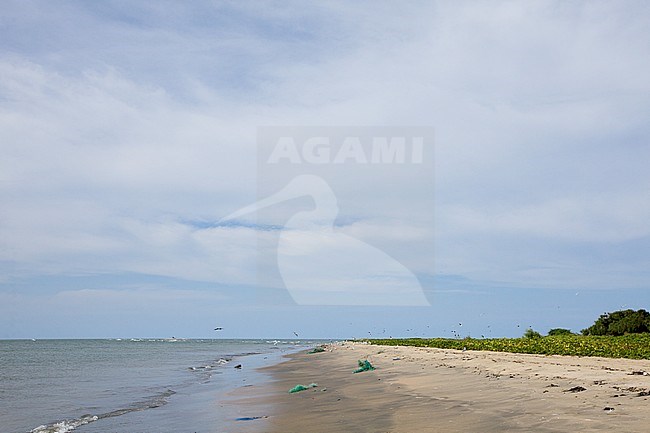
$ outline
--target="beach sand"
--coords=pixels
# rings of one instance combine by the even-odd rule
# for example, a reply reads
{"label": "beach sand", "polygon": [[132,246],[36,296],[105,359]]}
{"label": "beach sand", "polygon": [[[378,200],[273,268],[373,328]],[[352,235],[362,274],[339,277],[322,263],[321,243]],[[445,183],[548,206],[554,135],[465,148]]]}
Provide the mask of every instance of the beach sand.
{"label": "beach sand", "polygon": [[[650,394],[650,377],[640,372],[650,372],[650,361],[583,357],[551,356],[369,345],[347,342],[327,346],[326,352],[311,354],[303,353],[291,355],[289,361],[263,369],[274,377],[271,383],[262,387],[252,386],[238,390],[231,403],[236,405],[243,416],[265,416],[260,419],[240,423],[242,432],[292,433],[296,432],[389,432],[393,433],[438,432],[650,432]],[[353,374],[359,359],[368,359],[377,370]],[[307,385],[314,381],[318,387],[292,394],[287,391],[297,384]]]}

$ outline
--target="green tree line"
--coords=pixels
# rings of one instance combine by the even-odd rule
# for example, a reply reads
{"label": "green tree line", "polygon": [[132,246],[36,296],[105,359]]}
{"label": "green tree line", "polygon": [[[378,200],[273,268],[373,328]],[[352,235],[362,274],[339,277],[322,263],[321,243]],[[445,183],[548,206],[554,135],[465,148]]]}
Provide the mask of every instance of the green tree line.
{"label": "green tree line", "polygon": [[650,313],[643,309],[637,311],[630,309],[603,314],[597,319],[593,325],[581,331],[582,335],[604,336],[602,335],[617,336],[628,334],[641,333],[650,332]]}

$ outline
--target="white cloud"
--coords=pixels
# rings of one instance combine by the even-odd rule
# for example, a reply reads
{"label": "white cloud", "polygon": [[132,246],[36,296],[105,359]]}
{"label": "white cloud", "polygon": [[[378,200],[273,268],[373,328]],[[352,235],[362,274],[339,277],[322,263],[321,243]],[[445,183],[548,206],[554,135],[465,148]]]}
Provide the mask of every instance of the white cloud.
{"label": "white cloud", "polygon": [[[217,6],[143,3],[127,11],[114,4],[35,7],[21,2],[9,5],[13,29],[35,30],[19,41],[7,34],[0,64],[0,189],[3,205],[0,215],[1,258],[23,273],[129,271],[235,283],[251,283],[261,234],[250,228],[195,228],[182,221],[213,221],[255,200],[255,137],[257,125],[427,125],[436,127],[435,224],[427,226],[414,215],[400,214],[399,200],[424,201],[423,192],[403,178],[392,179],[391,188],[404,193],[388,197],[378,185],[348,174],[337,179],[344,216],[365,218],[340,230],[383,248],[403,252],[407,263],[423,273],[433,257],[437,272],[467,274],[478,280],[514,280],[518,283],[544,285],[549,279],[574,281],[590,270],[620,270],[621,260],[611,256],[601,264],[583,250],[583,243],[624,243],[648,237],[647,119],[650,63],[647,51],[649,14],[645,10],[603,3],[443,3],[402,6],[339,3],[273,8],[226,3]],[[546,242],[546,248],[521,254],[528,242]],[[435,228],[437,253],[432,257],[427,243]],[[404,252],[403,243],[419,238],[421,247]],[[649,261],[646,250],[639,249],[635,266]],[[72,19],[79,24],[75,32],[62,24]],[[540,274],[528,270],[539,267],[552,270]]]}

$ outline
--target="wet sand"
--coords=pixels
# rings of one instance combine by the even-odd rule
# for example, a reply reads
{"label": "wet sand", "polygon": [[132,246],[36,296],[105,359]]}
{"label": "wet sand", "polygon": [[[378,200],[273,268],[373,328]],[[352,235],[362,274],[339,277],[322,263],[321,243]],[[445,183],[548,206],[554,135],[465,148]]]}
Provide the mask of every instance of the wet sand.
{"label": "wet sand", "polygon": [[[243,416],[261,416],[265,418],[240,423],[242,432],[294,433],[371,432],[411,433],[418,432],[604,432],[650,432],[650,374],[650,361],[582,357],[550,356],[367,345],[348,342],[329,346],[324,353],[292,355],[288,361],[262,370],[272,375],[274,381],[261,387],[251,386],[238,391],[233,401]],[[378,369],[354,374],[358,359],[367,359]],[[297,384],[307,385],[316,382],[318,387],[293,394],[287,391]]]}

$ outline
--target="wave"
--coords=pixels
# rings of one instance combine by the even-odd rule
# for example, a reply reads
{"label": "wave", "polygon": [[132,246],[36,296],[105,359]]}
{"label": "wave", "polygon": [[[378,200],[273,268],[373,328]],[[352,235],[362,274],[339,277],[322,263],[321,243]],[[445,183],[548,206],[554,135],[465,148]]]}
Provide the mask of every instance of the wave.
{"label": "wave", "polygon": [[85,415],[77,419],[71,420],[66,420],[57,422],[47,425],[42,425],[35,428],[30,431],[30,433],[66,433],[71,431],[82,425],[84,425],[98,420],[100,418],[98,416],[90,415]]}
{"label": "wave", "polygon": [[28,433],[67,433],[72,431],[81,426],[103,419],[115,417],[134,412],[160,407],[167,403],[169,397],[176,392],[169,389],[129,407],[116,410],[98,415],[85,414],[78,418],[74,419],[68,419],[55,422],[45,425],[41,425],[29,431]]}

